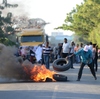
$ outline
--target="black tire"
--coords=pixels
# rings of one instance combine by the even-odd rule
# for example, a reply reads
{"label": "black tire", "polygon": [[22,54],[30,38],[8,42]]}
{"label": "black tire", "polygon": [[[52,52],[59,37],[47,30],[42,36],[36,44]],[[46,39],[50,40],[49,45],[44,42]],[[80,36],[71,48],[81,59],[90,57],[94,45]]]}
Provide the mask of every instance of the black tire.
{"label": "black tire", "polygon": [[70,66],[71,63],[69,59],[61,58],[57,59],[53,62],[53,64],[52,65],[54,70],[59,71],[65,71],[71,68],[71,64]]}
{"label": "black tire", "polygon": [[67,81],[67,76],[59,74],[54,74],[53,77],[56,81]]}

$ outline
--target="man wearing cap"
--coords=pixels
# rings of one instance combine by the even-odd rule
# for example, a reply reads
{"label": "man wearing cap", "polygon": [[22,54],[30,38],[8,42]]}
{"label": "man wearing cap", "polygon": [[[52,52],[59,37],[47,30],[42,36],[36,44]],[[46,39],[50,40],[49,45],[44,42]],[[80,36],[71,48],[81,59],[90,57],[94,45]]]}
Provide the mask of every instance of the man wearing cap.
{"label": "man wearing cap", "polygon": [[[92,53],[92,52],[89,48],[87,44],[84,48],[74,53],[73,55],[69,56],[70,57],[74,55],[80,55],[81,57],[81,64],[78,75],[77,81],[80,81],[82,74],[83,69],[85,65],[89,65],[87,66],[89,67],[91,72],[95,79],[96,80],[97,79],[95,71],[93,67]],[[68,57],[67,56],[67,58],[68,58]]]}

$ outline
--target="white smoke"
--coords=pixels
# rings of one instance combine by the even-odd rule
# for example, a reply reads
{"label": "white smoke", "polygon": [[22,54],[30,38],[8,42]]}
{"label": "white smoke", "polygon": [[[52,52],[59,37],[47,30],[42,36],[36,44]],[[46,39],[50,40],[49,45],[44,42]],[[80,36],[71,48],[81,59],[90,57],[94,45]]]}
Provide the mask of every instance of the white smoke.
{"label": "white smoke", "polygon": [[[2,11],[3,16],[6,16],[8,12],[10,12],[14,15],[12,16],[27,16],[28,18],[29,14],[27,10],[24,10],[27,8],[28,9],[26,5],[26,2],[24,0],[23,2],[19,0],[13,1],[15,0],[7,0],[7,3],[12,4],[18,4],[18,7],[12,8],[13,7],[7,8],[6,8],[3,10]],[[1,2],[0,2],[1,5],[3,3]]]}

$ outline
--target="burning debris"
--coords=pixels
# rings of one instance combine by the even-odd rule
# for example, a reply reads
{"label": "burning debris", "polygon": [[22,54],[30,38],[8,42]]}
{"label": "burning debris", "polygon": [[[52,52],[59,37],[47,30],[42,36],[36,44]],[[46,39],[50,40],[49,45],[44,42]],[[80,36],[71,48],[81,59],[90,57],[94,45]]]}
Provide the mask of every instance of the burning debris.
{"label": "burning debris", "polygon": [[27,60],[23,61],[21,57],[17,57],[13,54],[16,52],[16,48],[14,47],[8,47],[1,44],[0,45],[0,77],[5,78],[20,80],[27,81],[41,82],[52,81],[61,81],[61,77],[63,82],[64,80],[67,81],[67,77],[59,75],[60,74],[56,74],[56,72],[52,71],[48,70],[50,69],[45,69],[47,68],[43,65],[37,64],[33,64],[29,61]]}
{"label": "burning debris", "polygon": [[[29,65],[30,66],[26,65],[28,66],[24,65],[24,70],[27,74],[28,76],[29,74],[30,79],[37,82],[44,81],[42,82],[46,81],[47,78],[52,79],[52,81],[55,81],[54,77],[53,79],[53,74],[55,74],[55,72],[48,70],[50,69],[45,69],[47,68],[43,65],[37,64],[33,65],[35,66]],[[23,66],[23,65],[22,64],[22,66]]]}

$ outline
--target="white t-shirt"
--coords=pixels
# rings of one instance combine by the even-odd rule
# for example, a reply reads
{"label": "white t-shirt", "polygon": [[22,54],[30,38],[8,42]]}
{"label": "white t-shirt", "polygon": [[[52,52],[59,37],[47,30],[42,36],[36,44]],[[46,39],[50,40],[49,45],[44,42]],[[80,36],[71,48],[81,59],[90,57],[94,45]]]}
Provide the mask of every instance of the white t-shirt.
{"label": "white t-shirt", "polygon": [[92,45],[89,45],[89,48],[92,52],[93,46]]}
{"label": "white t-shirt", "polygon": [[72,46],[71,44],[70,49],[70,53],[74,53],[75,51],[74,50],[75,46]]}
{"label": "white t-shirt", "polygon": [[68,43],[63,43],[62,49],[63,47],[63,53],[69,53],[70,44]]}
{"label": "white t-shirt", "polygon": [[42,59],[42,47],[38,46],[35,52],[36,56],[37,62]]}

